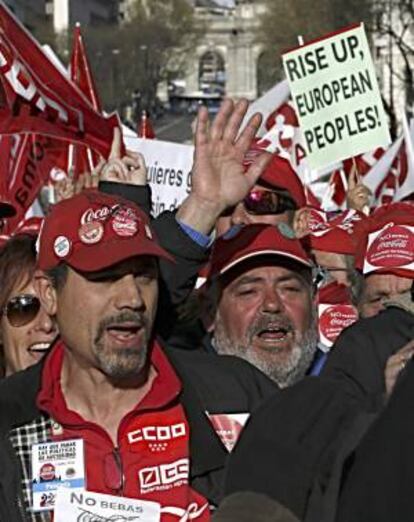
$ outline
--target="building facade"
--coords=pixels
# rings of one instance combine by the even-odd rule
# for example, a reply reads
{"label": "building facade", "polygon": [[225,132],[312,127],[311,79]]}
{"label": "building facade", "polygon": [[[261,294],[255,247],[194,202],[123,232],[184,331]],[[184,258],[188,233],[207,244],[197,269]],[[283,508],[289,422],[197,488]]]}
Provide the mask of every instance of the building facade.
{"label": "building facade", "polygon": [[246,97],[253,100],[257,95],[257,66],[261,51],[261,46],[255,40],[255,36],[258,25],[258,15],[263,12],[263,4],[259,1],[211,0],[195,0],[194,6],[197,22],[204,32],[202,38],[193,55],[189,60],[186,76],[184,80],[184,91],[186,96],[209,95],[227,95],[233,97]]}
{"label": "building facade", "polygon": [[48,11],[52,13],[54,31],[59,32],[67,30],[71,28],[78,22],[83,26],[95,26],[107,24],[115,24],[118,22],[119,4],[119,0],[48,0]]}

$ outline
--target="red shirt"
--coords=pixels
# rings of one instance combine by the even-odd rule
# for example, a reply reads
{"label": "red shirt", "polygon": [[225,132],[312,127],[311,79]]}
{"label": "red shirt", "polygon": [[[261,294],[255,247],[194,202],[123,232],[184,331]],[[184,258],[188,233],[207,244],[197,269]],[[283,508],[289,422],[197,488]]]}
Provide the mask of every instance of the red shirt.
{"label": "red shirt", "polygon": [[209,512],[207,500],[189,487],[189,428],[184,410],[179,401],[181,383],[174,370],[159,345],[155,343],[151,352],[151,364],[156,369],[157,374],[148,393],[144,397],[122,420],[118,429],[117,446],[114,445],[108,433],[100,426],[84,419],[76,412],[68,409],[61,387],[61,374],[64,357],[64,345],[60,340],[46,360],[42,376],[41,388],[37,398],[38,407],[49,414],[63,429],[61,433],[53,436],[53,440],[80,438],[84,439],[86,471],[86,490],[102,493],[159,502],[162,508],[162,522],[176,521],[188,514],[188,519],[203,522],[209,520]]}

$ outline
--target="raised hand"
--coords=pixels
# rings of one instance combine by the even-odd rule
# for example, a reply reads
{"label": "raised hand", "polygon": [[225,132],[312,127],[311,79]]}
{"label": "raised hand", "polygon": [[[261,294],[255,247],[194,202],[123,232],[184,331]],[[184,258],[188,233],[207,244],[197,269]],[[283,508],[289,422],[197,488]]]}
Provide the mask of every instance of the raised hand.
{"label": "raised hand", "polygon": [[128,151],[125,156],[121,157],[121,143],[122,139],[120,129],[118,128],[114,128],[113,143],[112,141],[111,151],[107,162],[103,166],[100,175],[100,179],[104,181],[110,181],[135,185],[146,185],[147,179],[147,170],[143,156],[139,153]]}
{"label": "raised hand", "polygon": [[55,204],[63,200],[68,199],[75,194],[75,188],[74,184],[73,179],[69,177],[66,177],[54,183],[54,194]]}
{"label": "raised hand", "polygon": [[246,172],[243,165],[244,156],[249,149],[261,122],[261,114],[255,114],[240,134],[240,127],[248,106],[247,100],[243,99],[234,104],[232,100],[227,99],[222,104],[213,122],[209,126],[208,112],[204,106],[199,109],[195,134],[195,148],[192,172],[192,191],[177,213],[178,218],[197,229],[208,234],[214,226],[217,219],[224,210],[235,205],[246,196],[262,173],[271,157],[269,153],[265,152],[257,157]]}
{"label": "raised hand", "polygon": [[355,167],[351,170],[348,182],[347,199],[347,205],[349,209],[357,210],[361,212],[368,213],[369,211],[369,206],[370,198],[372,194],[371,190],[363,184],[357,172]]}

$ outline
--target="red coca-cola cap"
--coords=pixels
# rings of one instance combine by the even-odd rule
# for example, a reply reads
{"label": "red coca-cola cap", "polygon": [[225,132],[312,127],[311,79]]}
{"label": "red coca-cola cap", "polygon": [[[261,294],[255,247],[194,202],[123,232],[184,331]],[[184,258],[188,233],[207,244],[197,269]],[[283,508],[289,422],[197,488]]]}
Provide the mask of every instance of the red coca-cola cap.
{"label": "red coca-cola cap", "polygon": [[374,273],[391,273],[403,277],[414,278],[414,204],[406,202],[401,202],[382,206],[375,210],[373,214],[363,221],[356,228],[357,246],[356,251],[355,266],[365,274]]}
{"label": "red coca-cola cap", "polygon": [[131,257],[145,255],[160,257],[172,261],[173,259],[159,244],[151,228],[148,218],[145,213],[134,204],[129,201],[119,197],[102,193],[95,190],[86,190],[79,194],[56,204],[50,213],[45,219],[39,236],[38,247],[38,264],[40,269],[47,270],[51,269],[63,262],[76,269],[87,272],[97,271],[106,268]]}
{"label": "red coca-cola cap", "polygon": [[323,212],[314,209],[310,209],[311,216],[309,241],[312,249],[328,252],[353,255],[355,254],[356,246],[354,235],[354,229],[356,225],[360,220],[366,218],[363,214],[354,210],[348,210],[340,214],[332,220],[323,217]]}
{"label": "red coca-cola cap", "polygon": [[286,224],[280,223],[276,225],[254,224],[232,229],[222,237],[218,238],[214,245],[210,261],[208,275],[209,278],[221,275],[243,261],[256,256],[270,254],[288,258],[298,263],[307,267],[312,267],[312,262],[302,246],[299,240],[295,238],[293,233]]}

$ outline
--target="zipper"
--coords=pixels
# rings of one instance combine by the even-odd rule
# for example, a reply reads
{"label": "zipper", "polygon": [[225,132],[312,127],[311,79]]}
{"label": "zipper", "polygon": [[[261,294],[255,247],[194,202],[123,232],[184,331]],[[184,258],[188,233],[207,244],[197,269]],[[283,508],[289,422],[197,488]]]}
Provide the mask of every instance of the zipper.
{"label": "zipper", "polygon": [[119,446],[114,446],[113,451],[112,451],[120,476],[120,487],[117,493],[119,495],[123,497],[124,496],[125,478],[123,468],[123,463],[121,454]]}

